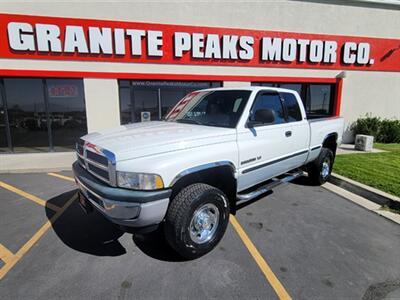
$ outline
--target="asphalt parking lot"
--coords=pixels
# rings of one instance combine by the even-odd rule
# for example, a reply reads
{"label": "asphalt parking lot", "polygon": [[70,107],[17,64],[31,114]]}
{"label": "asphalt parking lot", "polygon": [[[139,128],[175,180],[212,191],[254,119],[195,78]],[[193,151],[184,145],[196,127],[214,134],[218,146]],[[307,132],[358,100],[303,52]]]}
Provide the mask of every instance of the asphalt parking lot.
{"label": "asphalt parking lot", "polygon": [[60,173],[0,174],[0,299],[56,299],[60,298],[135,299],[225,298],[264,299],[291,298],[300,299],[400,299],[400,226],[377,215],[321,187],[307,186],[304,180],[279,187],[271,194],[239,210],[236,218],[232,218],[226,234],[221,243],[212,252],[197,260],[184,261],[171,251],[160,234],[156,233],[148,236],[134,235],[120,232],[96,212],[85,216],[76,201],[76,191],[71,172]]}

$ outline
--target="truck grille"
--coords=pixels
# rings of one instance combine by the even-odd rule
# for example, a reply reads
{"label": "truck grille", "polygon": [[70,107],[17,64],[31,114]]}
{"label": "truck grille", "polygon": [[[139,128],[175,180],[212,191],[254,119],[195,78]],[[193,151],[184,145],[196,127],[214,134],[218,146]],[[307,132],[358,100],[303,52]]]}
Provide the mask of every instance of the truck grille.
{"label": "truck grille", "polygon": [[87,150],[86,155],[87,159],[91,159],[90,160],[103,165],[108,166],[108,159],[104,156],[98,154],[94,152],[88,151]]}
{"label": "truck grille", "polygon": [[115,187],[115,156],[110,152],[104,149],[102,149],[92,144],[88,143],[81,139],[76,143],[76,148],[77,158],[80,165],[84,168],[90,173],[99,179]]}

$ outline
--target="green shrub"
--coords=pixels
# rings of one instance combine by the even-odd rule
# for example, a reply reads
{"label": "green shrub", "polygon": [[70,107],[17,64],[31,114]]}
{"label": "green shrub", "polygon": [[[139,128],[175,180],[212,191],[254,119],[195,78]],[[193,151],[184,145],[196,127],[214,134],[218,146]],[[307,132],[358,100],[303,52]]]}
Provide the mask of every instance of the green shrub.
{"label": "green shrub", "polygon": [[371,117],[371,116],[367,114],[364,118],[361,118],[357,119],[355,123],[353,123],[352,128],[355,134],[359,134],[370,135],[374,136],[376,138],[377,136],[381,120],[379,117]]}
{"label": "green shrub", "polygon": [[377,142],[386,143],[400,143],[400,120],[391,120],[385,119],[381,121],[376,139]]}
{"label": "green shrub", "polygon": [[356,135],[359,134],[370,135],[374,136],[374,140],[377,142],[386,143],[400,143],[400,120],[381,119],[378,117],[373,117],[367,114],[365,117],[357,119],[353,124],[351,128]]}

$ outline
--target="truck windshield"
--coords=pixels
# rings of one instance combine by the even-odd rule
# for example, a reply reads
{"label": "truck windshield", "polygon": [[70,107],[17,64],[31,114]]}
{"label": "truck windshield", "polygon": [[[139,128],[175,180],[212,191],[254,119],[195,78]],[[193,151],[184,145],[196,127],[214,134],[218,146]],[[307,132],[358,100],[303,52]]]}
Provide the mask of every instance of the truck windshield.
{"label": "truck windshield", "polygon": [[235,128],[251,93],[251,91],[241,90],[219,90],[215,91],[192,92],[179,101],[170,112],[166,115],[166,121],[172,121],[176,122],[210,126]]}

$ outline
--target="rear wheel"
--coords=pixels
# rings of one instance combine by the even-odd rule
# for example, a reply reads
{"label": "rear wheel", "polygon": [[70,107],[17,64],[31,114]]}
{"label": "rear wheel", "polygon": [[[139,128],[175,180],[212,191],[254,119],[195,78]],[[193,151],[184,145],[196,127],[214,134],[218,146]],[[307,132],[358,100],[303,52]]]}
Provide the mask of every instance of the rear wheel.
{"label": "rear wheel", "polygon": [[172,201],[166,215],[165,230],[166,238],[169,244],[182,256],[189,259],[197,258],[211,251],[218,243],[224,235],[229,219],[229,203],[227,198],[223,192],[216,188],[205,184],[193,184],[184,188]]}
{"label": "rear wheel", "polygon": [[329,178],[331,174],[334,160],[334,156],[332,151],[327,148],[322,148],[318,158],[314,161],[307,165],[307,169],[309,178],[312,183],[318,185],[324,184]]}

